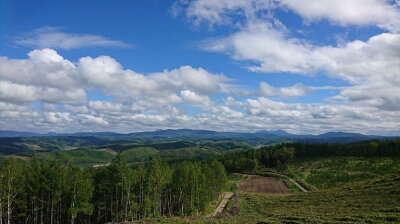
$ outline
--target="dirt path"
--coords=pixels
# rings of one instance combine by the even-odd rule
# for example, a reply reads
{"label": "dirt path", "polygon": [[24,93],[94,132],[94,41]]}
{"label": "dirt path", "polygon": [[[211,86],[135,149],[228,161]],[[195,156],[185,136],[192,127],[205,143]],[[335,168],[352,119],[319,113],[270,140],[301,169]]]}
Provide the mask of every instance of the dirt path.
{"label": "dirt path", "polygon": [[248,179],[241,182],[240,181],[239,187],[240,191],[254,193],[273,194],[282,195],[286,195],[291,193],[291,192],[282,180],[279,180],[275,178],[271,177],[267,177],[255,175],[246,175],[249,177]]}
{"label": "dirt path", "polygon": [[222,213],[226,206],[229,200],[233,195],[233,193],[231,192],[224,192],[222,199],[220,203],[216,209],[214,210],[212,214],[207,216],[208,217],[215,217],[217,214]]}

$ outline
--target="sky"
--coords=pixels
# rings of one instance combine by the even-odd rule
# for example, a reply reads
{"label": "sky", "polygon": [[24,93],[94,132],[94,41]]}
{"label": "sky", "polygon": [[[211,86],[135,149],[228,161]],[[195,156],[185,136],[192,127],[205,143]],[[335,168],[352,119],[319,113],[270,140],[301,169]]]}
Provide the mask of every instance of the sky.
{"label": "sky", "polygon": [[223,131],[253,132],[263,130],[283,130],[298,134],[317,134],[332,131],[356,132],[365,134],[400,135],[400,0],[394,0],[148,0],[144,1],[74,0],[65,1],[33,0],[28,1],[0,0],[0,130],[30,131],[43,133],[50,132],[112,131],[124,133],[183,128]]}

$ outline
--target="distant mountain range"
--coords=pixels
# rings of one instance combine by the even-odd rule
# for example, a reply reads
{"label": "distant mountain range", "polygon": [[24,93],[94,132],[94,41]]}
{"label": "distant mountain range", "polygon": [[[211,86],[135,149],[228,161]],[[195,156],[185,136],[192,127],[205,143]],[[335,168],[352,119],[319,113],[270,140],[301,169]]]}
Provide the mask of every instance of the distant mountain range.
{"label": "distant mountain range", "polygon": [[96,137],[108,137],[131,138],[147,138],[157,140],[180,139],[192,139],[229,140],[247,140],[251,141],[265,139],[284,141],[284,140],[291,141],[316,143],[327,142],[331,143],[336,142],[347,143],[374,139],[395,138],[393,137],[370,135],[364,135],[356,133],[338,132],[330,132],[317,135],[295,135],[282,130],[268,131],[260,131],[252,133],[232,132],[221,132],[205,130],[181,129],[169,129],[165,130],[158,130],[150,132],[142,132],[125,134],[112,132],[87,132],[65,133],[57,133],[51,132],[44,134],[29,132],[7,131],[0,131],[0,137],[18,137],[57,136]]}

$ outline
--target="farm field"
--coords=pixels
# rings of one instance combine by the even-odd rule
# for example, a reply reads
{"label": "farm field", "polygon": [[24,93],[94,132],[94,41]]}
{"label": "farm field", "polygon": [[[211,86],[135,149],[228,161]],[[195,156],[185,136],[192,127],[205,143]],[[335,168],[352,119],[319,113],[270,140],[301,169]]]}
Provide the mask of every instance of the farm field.
{"label": "farm field", "polygon": [[283,195],[290,194],[291,192],[282,180],[279,180],[275,178],[271,177],[266,177],[254,175],[250,175],[249,174],[248,179],[244,180],[239,183],[239,190],[242,192],[254,193],[269,194],[278,194]]}

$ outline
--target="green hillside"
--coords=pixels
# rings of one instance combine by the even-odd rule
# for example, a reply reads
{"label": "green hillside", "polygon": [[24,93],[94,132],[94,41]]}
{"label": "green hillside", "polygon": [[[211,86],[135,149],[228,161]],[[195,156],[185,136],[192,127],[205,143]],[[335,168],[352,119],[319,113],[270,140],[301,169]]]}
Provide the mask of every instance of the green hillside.
{"label": "green hillside", "polygon": [[128,162],[137,162],[147,160],[149,160],[151,156],[153,156],[157,154],[158,152],[159,151],[151,147],[137,147],[132,149],[126,150],[121,153],[121,157],[122,157]]}
{"label": "green hillside", "polygon": [[44,152],[35,154],[34,158],[41,160],[55,160],[72,163],[72,164],[85,165],[101,164],[106,163],[112,160],[115,156],[114,154],[103,150],[93,149],[76,149],[74,150],[70,150],[50,152]]}
{"label": "green hillside", "polygon": [[362,157],[334,157],[332,158],[304,158],[296,160],[289,167],[289,173],[314,186],[320,189],[327,189],[337,187],[347,183],[375,178],[384,175],[396,173],[400,172],[400,157],[370,157],[366,158]]}

